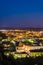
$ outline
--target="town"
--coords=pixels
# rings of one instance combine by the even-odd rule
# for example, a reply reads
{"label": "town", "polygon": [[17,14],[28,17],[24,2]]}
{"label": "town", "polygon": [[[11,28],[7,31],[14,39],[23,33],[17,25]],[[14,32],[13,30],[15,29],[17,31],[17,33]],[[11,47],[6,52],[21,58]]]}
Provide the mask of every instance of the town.
{"label": "town", "polygon": [[[0,30],[0,47],[2,45],[5,52],[4,53],[5,55],[9,55],[12,54],[12,55],[15,55],[16,54],[17,55],[17,54],[20,54],[20,53],[23,54],[24,53],[24,54],[27,54],[27,57],[29,57],[29,56],[38,56],[38,55],[40,56],[43,55],[43,30],[40,31],[36,31],[36,30],[19,30],[19,29],[15,29],[15,30]],[[35,52],[34,53],[30,51],[34,51],[35,50],[36,51],[36,55]],[[22,58],[22,55],[20,57],[18,56],[19,58]],[[8,53],[6,53],[6,50]],[[11,52],[9,53],[9,51]],[[39,53],[37,54],[37,52]],[[39,51],[39,52],[38,51]],[[42,52],[41,51],[42,51]],[[26,56],[26,55],[25,56]]]}

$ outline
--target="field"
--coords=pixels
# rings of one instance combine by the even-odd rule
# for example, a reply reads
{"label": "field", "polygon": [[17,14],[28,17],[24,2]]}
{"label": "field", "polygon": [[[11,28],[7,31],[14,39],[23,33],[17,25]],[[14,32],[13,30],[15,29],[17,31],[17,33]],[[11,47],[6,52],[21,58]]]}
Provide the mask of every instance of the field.
{"label": "field", "polygon": [[42,56],[43,54],[43,52],[31,52],[31,53],[33,57],[38,56]]}
{"label": "field", "polygon": [[[24,58],[29,57],[29,55],[25,53],[22,53],[18,54],[20,53],[16,53],[12,55],[14,59],[20,58]],[[31,57],[34,57],[43,56],[43,52],[31,52]],[[9,56],[10,54],[10,52],[5,52],[4,55]]]}

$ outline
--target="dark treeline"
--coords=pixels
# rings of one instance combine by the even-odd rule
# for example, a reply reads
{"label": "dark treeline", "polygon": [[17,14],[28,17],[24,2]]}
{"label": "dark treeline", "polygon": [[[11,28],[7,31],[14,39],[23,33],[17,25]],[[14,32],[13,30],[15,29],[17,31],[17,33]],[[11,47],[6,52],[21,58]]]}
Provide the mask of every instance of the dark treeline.
{"label": "dark treeline", "polygon": [[26,56],[26,58],[22,58],[14,59],[12,55],[11,55],[8,57],[4,55],[3,55],[1,59],[0,57],[0,65],[15,65],[13,64],[20,65],[25,65],[23,64],[32,65],[36,65],[34,64],[39,65],[43,65],[43,56],[39,56],[34,58],[32,57],[27,58]]}

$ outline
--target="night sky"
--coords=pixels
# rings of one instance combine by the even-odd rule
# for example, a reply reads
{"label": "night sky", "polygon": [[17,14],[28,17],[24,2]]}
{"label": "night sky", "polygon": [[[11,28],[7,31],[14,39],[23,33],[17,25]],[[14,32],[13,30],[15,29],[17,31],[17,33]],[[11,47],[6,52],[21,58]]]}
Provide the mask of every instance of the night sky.
{"label": "night sky", "polygon": [[13,28],[18,27],[32,27],[37,28],[35,27],[39,28],[43,28],[43,0],[0,0],[0,27],[15,27]]}

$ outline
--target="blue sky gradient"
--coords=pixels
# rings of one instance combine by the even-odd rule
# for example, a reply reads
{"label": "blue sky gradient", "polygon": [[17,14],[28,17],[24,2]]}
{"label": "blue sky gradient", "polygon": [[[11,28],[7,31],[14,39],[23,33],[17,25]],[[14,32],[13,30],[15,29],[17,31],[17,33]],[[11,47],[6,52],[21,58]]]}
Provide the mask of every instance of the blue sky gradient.
{"label": "blue sky gradient", "polygon": [[0,0],[0,27],[15,27],[13,28],[18,27],[38,27],[39,29],[39,27],[42,28],[43,28],[43,0]]}

